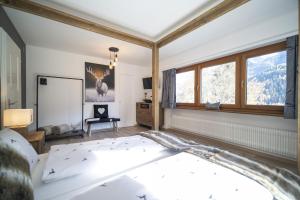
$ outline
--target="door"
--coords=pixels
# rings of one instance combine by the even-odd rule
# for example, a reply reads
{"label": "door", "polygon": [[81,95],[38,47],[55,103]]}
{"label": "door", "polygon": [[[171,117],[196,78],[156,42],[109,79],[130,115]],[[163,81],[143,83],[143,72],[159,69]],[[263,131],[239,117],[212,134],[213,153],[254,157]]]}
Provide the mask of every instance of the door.
{"label": "door", "polygon": [[4,30],[0,28],[0,61],[1,68],[0,72],[1,78],[1,129],[3,124],[3,110],[10,108],[21,108],[21,51],[11,38],[8,36]]}
{"label": "door", "polygon": [[7,87],[7,91],[6,108],[21,108],[21,51],[11,38],[6,34],[7,47],[6,50],[6,73]]}
{"label": "door", "polygon": [[136,88],[134,84],[135,80],[135,76],[134,75],[126,74],[120,74],[120,97],[119,95],[120,110],[121,126],[132,126],[136,124],[135,119],[136,112],[135,101],[135,88]]}

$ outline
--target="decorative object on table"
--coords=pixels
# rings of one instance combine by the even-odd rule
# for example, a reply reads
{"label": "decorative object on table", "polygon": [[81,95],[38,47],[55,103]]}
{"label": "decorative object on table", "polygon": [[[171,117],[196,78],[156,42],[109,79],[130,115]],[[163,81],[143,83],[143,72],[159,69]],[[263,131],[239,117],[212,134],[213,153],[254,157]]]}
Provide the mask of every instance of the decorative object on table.
{"label": "decorative object on table", "polygon": [[109,69],[112,69],[117,66],[118,62],[118,54],[117,54],[119,51],[119,49],[115,47],[110,47],[109,50],[110,54]]}
{"label": "decorative object on table", "polygon": [[205,108],[208,110],[220,110],[220,102],[212,103],[207,102],[205,105]]}
{"label": "decorative object on table", "polygon": [[98,118],[102,119],[104,118],[108,118],[108,105],[104,104],[106,105],[94,105],[94,118]]}
{"label": "decorative object on table", "polygon": [[109,69],[108,65],[97,64],[93,63],[85,62],[85,101],[88,102],[114,102],[115,98],[115,89],[114,91],[115,83],[115,73],[114,69]]}
{"label": "decorative object on table", "polygon": [[23,136],[27,134],[28,132],[27,128],[33,121],[33,110],[31,109],[6,109],[8,110],[4,110],[4,117],[3,121],[4,127],[10,128],[23,135]]}

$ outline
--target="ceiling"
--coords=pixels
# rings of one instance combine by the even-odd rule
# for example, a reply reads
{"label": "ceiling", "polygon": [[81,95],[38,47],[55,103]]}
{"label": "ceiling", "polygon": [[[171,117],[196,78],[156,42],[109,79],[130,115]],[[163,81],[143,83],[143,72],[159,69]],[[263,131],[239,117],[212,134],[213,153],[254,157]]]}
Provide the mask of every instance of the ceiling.
{"label": "ceiling", "polygon": [[158,40],[167,33],[174,29],[215,5],[223,1],[224,0],[146,0],[87,0],[33,0],[36,2],[74,15],[120,30],[154,41]]}
{"label": "ceiling", "polygon": [[[120,61],[141,66],[151,66],[151,50],[146,48],[108,37],[92,32],[23,12],[13,9],[5,7],[5,10],[13,23],[24,40],[26,44],[61,50],[86,55],[105,58],[109,56],[108,47],[115,46],[120,49],[119,57]],[[91,12],[95,8],[99,9],[105,13],[97,12],[99,16],[108,22],[110,20],[125,27],[125,23],[133,31],[137,31],[144,35],[160,35],[179,21],[194,14],[189,3],[198,9],[208,1],[196,0],[166,0],[162,1],[154,0],[149,1],[139,0],[129,0],[125,1],[117,0],[111,0],[107,1],[101,0],[89,0],[89,4],[79,6],[87,0],[49,0],[49,2],[57,2],[82,9]],[[166,60],[171,57],[177,56],[184,52],[200,46],[240,30],[245,29],[252,25],[290,12],[298,8],[297,0],[251,0],[251,1],[184,36],[167,45],[160,49],[160,61]],[[115,12],[114,7],[118,10],[127,10],[121,13]],[[165,10],[161,9],[155,9],[155,4],[157,8],[163,6]],[[180,11],[180,17],[177,16],[176,9]],[[150,4],[150,8],[146,9],[148,4]],[[146,5],[140,5],[142,1]],[[114,10],[114,14],[108,15]],[[179,8],[184,7],[183,11]],[[168,7],[165,2],[169,3]],[[187,10],[191,11],[190,15]],[[164,28],[162,24],[166,25]]]}

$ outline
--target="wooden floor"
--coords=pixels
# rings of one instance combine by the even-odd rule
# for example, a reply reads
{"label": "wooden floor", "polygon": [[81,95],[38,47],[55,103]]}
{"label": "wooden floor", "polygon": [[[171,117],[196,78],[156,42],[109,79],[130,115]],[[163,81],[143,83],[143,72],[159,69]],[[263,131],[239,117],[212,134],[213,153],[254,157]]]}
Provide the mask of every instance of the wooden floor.
{"label": "wooden floor", "polygon": [[52,140],[46,141],[45,148],[45,153],[47,153],[52,145],[62,144],[77,143],[93,140],[98,140],[106,138],[111,138],[129,136],[134,135],[142,131],[146,131],[150,129],[147,128],[138,126],[132,126],[134,127],[129,127],[119,128],[118,132],[115,132],[111,129],[104,130],[98,131],[92,131],[92,135],[89,137],[86,133],[83,138],[79,136],[66,138],[57,140]]}
{"label": "wooden floor", "polygon": [[[205,137],[184,131],[168,129],[163,131],[173,135],[198,142],[199,143],[215,146],[228,151],[233,152],[245,157],[273,166],[282,167],[290,170],[297,173],[297,165],[296,161],[292,161],[287,159],[281,158],[259,152],[245,148],[230,144],[217,140]],[[91,138],[85,134],[84,138],[78,137],[68,138],[57,140],[47,141],[45,146],[45,150],[47,153],[52,145],[61,144],[76,143],[85,141],[96,140],[107,138],[121,137],[134,135],[139,132],[149,130],[148,128],[138,126],[134,126],[130,127],[119,128],[119,132],[113,132],[112,130],[94,131],[93,130]]]}

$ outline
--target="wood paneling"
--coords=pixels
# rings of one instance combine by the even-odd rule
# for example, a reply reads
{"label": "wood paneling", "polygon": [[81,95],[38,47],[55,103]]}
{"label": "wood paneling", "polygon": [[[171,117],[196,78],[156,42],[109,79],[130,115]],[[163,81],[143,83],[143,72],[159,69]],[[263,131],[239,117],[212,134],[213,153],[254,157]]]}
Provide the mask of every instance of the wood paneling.
{"label": "wood paneling", "polygon": [[222,16],[228,12],[248,2],[250,0],[224,0],[224,1],[220,3],[214,7],[205,12],[191,21],[172,32],[161,39],[157,42],[159,48],[168,44],[182,36],[189,33],[198,28]]}
{"label": "wood paneling", "polygon": [[159,130],[159,98],[158,94],[159,86],[159,50],[157,46],[157,44],[155,44],[152,49],[152,110],[153,124],[152,129],[157,130]]}
{"label": "wood paneling", "polygon": [[152,48],[154,43],[151,41],[134,36],[120,31],[115,30],[111,28],[95,23],[61,11],[30,1],[22,0],[0,0],[0,4],[26,12],[43,17],[56,21],[64,23],[73,26],[104,35],[110,37],[121,40],[148,48]]}

